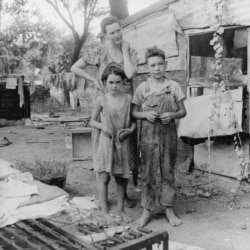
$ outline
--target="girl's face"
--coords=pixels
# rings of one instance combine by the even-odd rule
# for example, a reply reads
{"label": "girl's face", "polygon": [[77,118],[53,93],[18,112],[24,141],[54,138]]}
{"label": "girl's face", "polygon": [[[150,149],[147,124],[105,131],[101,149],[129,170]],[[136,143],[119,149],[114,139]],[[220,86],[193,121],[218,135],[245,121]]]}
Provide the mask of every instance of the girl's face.
{"label": "girl's face", "polygon": [[116,45],[120,45],[122,43],[123,39],[122,30],[119,23],[114,23],[110,25],[107,25],[106,28],[106,39],[110,41],[112,43]]}
{"label": "girl's face", "polygon": [[112,94],[116,94],[116,93],[120,92],[121,88],[123,84],[122,77],[120,75],[110,74],[107,79],[106,83],[108,91]]}

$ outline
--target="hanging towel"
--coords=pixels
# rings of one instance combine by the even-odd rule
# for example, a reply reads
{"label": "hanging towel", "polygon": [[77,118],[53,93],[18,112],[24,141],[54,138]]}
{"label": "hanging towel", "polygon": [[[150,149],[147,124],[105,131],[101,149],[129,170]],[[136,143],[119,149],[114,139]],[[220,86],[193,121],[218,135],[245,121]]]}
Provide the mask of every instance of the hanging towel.
{"label": "hanging towel", "polygon": [[7,78],[6,89],[16,89],[17,83],[17,78]]}

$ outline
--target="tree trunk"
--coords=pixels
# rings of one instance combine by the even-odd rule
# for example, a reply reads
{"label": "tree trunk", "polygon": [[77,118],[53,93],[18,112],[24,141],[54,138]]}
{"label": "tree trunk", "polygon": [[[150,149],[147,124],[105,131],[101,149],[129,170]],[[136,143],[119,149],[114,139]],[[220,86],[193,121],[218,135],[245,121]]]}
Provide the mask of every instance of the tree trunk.
{"label": "tree trunk", "polygon": [[81,50],[83,46],[86,41],[88,36],[84,35],[80,40],[78,36],[78,38],[75,38],[75,44],[74,51],[71,58],[71,65],[72,65],[77,61]]}
{"label": "tree trunk", "polygon": [[118,18],[120,20],[125,18],[129,16],[127,2],[127,0],[109,0],[110,9],[111,11],[111,15]]}

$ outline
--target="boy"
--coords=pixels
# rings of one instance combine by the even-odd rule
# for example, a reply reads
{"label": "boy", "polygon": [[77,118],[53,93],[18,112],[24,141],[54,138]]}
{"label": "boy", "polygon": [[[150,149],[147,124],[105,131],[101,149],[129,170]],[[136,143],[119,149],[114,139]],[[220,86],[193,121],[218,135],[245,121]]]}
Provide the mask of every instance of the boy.
{"label": "boy", "polygon": [[165,74],[166,64],[164,51],[156,47],[147,50],[145,57],[150,76],[147,80],[139,85],[136,90],[132,102],[134,105],[132,115],[135,118],[141,120],[140,144],[141,152],[142,184],[142,201],[143,211],[142,215],[137,222],[139,227],[145,226],[151,218],[153,210],[161,206],[165,206],[166,216],[172,226],[179,226],[183,222],[173,213],[173,201],[175,196],[174,181],[174,167],[176,159],[177,147],[177,134],[175,120],[184,117],[186,113],[185,107],[183,101],[185,97],[178,83],[166,78]]}

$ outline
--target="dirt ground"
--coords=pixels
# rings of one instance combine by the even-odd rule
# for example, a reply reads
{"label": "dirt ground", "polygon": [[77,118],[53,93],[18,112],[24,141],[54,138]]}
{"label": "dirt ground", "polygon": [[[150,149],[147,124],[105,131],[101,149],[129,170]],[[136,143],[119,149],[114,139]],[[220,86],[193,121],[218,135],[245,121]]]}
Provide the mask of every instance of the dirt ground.
{"label": "dirt ground", "polygon": [[[166,229],[170,235],[170,240],[201,247],[207,250],[245,250],[250,249],[250,185],[244,183],[235,197],[235,193],[239,185],[238,181],[220,177],[213,176],[209,176],[196,171],[188,174],[178,170],[177,165],[176,184],[178,192],[175,210],[184,223],[181,226],[176,228],[171,227],[162,214],[155,216],[147,226],[155,230],[160,229]],[[53,124],[47,126],[43,129],[38,129],[32,126],[8,126],[0,127],[0,139],[6,137],[13,143],[5,147],[0,147],[0,158],[9,161],[14,165],[17,160],[33,161],[38,156],[43,159],[48,159],[65,160],[69,162],[69,169],[66,186],[65,190],[72,196],[93,196],[97,197],[97,192],[94,173],[92,170],[92,161],[72,161],[72,149],[67,149],[65,145],[65,135],[70,133],[70,129],[76,127],[72,124]],[[131,179],[129,185],[129,196],[136,200],[137,204],[135,208],[126,208],[128,214],[135,219],[139,217],[142,210],[140,204],[140,185],[135,188]],[[112,210],[115,205],[115,186],[112,180],[109,190],[109,196]],[[212,186],[213,188],[212,193],[210,193]]]}

